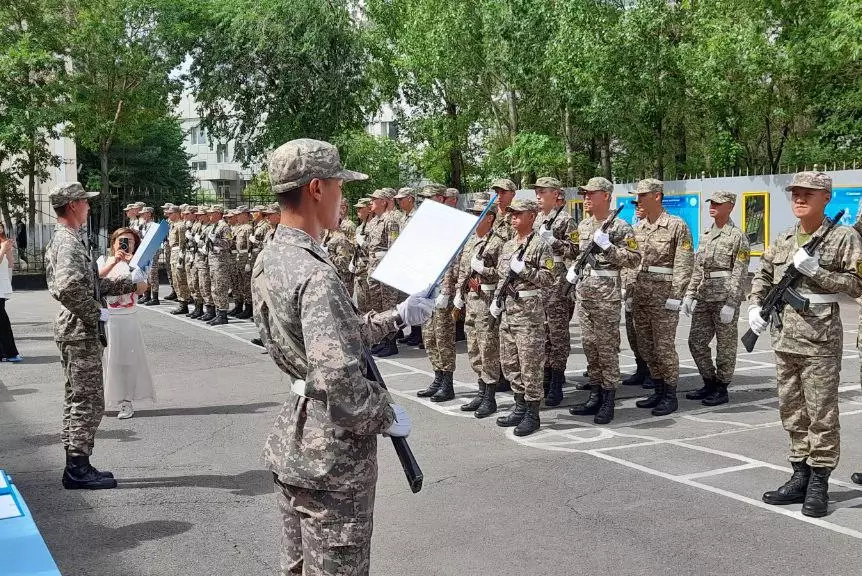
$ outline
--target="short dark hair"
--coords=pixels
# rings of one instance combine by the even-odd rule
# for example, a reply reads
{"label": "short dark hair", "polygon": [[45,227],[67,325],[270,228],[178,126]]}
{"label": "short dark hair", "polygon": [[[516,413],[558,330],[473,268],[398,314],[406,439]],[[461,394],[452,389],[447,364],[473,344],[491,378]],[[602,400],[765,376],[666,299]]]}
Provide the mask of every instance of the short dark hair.
{"label": "short dark hair", "polygon": [[67,213],[68,205],[69,204],[65,204],[61,206],[53,206],[53,209],[57,217],[65,217]]}
{"label": "short dark hair", "polygon": [[296,210],[300,205],[302,197],[308,185],[309,184],[304,185],[276,195],[279,206],[282,210]]}

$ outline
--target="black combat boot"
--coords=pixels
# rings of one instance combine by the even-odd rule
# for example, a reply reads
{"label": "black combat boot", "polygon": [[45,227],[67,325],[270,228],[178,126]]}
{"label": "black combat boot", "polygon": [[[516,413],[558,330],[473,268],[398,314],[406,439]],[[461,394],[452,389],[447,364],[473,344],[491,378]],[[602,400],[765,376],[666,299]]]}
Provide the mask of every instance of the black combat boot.
{"label": "black combat boot", "polygon": [[410,346],[419,346],[422,342],[422,328],[420,324],[416,326],[411,326],[411,334],[404,339],[404,344]]}
{"label": "black combat boot", "polygon": [[204,305],[205,313],[197,319],[204,322],[208,322],[214,319],[216,315],[216,310],[214,305]]}
{"label": "black combat boot", "polygon": [[151,298],[150,290],[147,290],[144,294],[139,296],[138,299],[137,303],[139,304],[143,304],[149,301]]}
{"label": "black combat boot", "polygon": [[242,300],[236,299],[233,309],[228,312],[228,316],[232,317],[236,317],[242,310],[243,312],[244,305]]}
{"label": "black combat boot", "polygon": [[487,387],[485,383],[480,379],[478,385],[479,390],[477,395],[467,403],[462,405],[460,408],[461,411],[472,412],[476,411],[481,404],[484,399]]}
{"label": "black combat boot", "polygon": [[222,325],[228,323],[228,310],[217,310],[214,318],[207,323],[212,326]]}
{"label": "black combat boot", "polygon": [[564,372],[559,370],[551,370],[551,376],[550,389],[545,398],[545,405],[552,407],[558,406],[561,402],[563,398],[563,387],[566,381]]}
{"label": "black combat boot", "polygon": [[812,474],[809,480],[801,512],[805,516],[818,518],[826,515],[828,510],[828,481],[831,474],[831,469],[824,467],[811,467]]}
{"label": "black combat boot", "polygon": [[384,345],[378,352],[373,355],[382,358],[393,356],[399,354],[399,350],[395,338],[387,338]]}
{"label": "black combat boot", "polygon": [[151,297],[143,304],[146,306],[156,306],[160,305],[159,296],[157,290],[151,290]]}
{"label": "black combat boot", "polygon": [[647,365],[643,359],[637,357],[635,358],[636,364],[636,371],[631,375],[622,380],[622,385],[627,386],[642,386],[646,377]]}
{"label": "black combat boot", "polygon": [[686,393],[685,398],[691,400],[702,400],[715,392],[716,388],[716,380],[712,378],[703,378],[704,386],[697,390]]}
{"label": "black combat boot", "polygon": [[589,397],[585,403],[576,405],[569,409],[570,414],[575,415],[594,415],[598,413],[602,400],[602,392],[601,387],[597,385],[593,385],[590,389]]}
{"label": "black combat boot", "polygon": [[165,300],[170,301],[177,301],[178,297],[176,293],[172,287],[172,289],[169,295],[164,298]]}
{"label": "black combat boot", "polygon": [[614,416],[615,390],[609,390],[603,389],[601,392],[602,398],[602,402],[594,418],[594,423],[602,425],[608,424],[612,421]]}
{"label": "black combat boot", "polygon": [[249,341],[253,344],[260,347],[264,347],[264,344],[263,344],[261,339],[259,338],[254,338]]}
{"label": "black combat boot", "polygon": [[194,309],[189,315],[189,318],[193,319],[197,319],[203,316],[203,302],[199,301],[195,302]]}
{"label": "black combat boot", "polygon": [[442,385],[442,371],[435,370],[435,377],[431,384],[425,389],[418,391],[417,394],[418,397],[431,397],[435,395],[440,389]]}
{"label": "black combat boot", "polygon": [[854,472],[851,476],[850,478],[852,483],[858,484],[862,484],[862,472]]}
{"label": "black combat boot", "polygon": [[645,362],[644,367],[644,373],[645,375],[643,383],[641,385],[642,388],[647,389],[655,389],[655,384],[653,379],[649,367]]}
{"label": "black combat boot", "polygon": [[455,398],[453,379],[453,372],[449,371],[441,371],[442,375],[442,384],[440,388],[431,398],[431,402],[442,402],[451,400]]}
{"label": "black combat boot", "polygon": [[91,490],[116,488],[117,484],[116,480],[112,476],[107,476],[108,472],[100,472],[91,465],[89,461],[89,456],[82,454],[67,453],[66,460],[66,466],[62,478],[62,484],[65,489],[89,489]]}
{"label": "black combat boot", "polygon": [[522,420],[515,428],[514,433],[517,436],[526,436],[538,430],[540,426],[539,406],[541,402],[537,401],[531,401],[526,403],[526,412]]}
{"label": "black combat boot", "polygon": [[549,366],[545,366],[543,376],[543,389],[544,395],[546,398],[550,390],[552,375],[552,370]]}
{"label": "black combat boot", "polygon": [[177,307],[170,311],[170,314],[175,315],[179,315],[183,314],[188,315],[189,311],[188,303],[183,301],[178,301]]}
{"label": "black combat boot", "polygon": [[464,328],[464,320],[460,320],[456,322],[455,342],[459,342],[466,341],[466,336]]}
{"label": "black combat boot", "polygon": [[652,416],[666,416],[678,410],[678,401],[677,397],[676,386],[671,386],[664,384],[664,394],[660,402],[655,406],[651,412]]}
{"label": "black combat boot", "polygon": [[388,347],[388,338],[384,338],[379,342],[375,345],[370,348],[369,352],[373,355],[377,355],[381,351]]}
{"label": "black combat boot", "polygon": [[655,386],[653,393],[649,397],[636,401],[636,406],[640,408],[655,408],[661,402],[664,397],[665,384],[663,380],[659,379],[654,380]]}
{"label": "black combat boot", "polygon": [[251,302],[244,302],[244,307],[236,316],[237,319],[251,319],[253,316],[253,310]]}
{"label": "black combat boot", "polygon": [[524,398],[524,394],[520,393],[515,393],[514,395],[515,403],[509,413],[498,417],[496,421],[497,425],[503,427],[509,427],[518,426],[525,416],[527,409],[526,403]]}
{"label": "black combat boot", "polygon": [[489,416],[497,411],[497,407],[495,399],[495,394],[496,384],[486,384],[485,394],[482,399],[482,402],[474,413],[475,417],[480,419]]}
{"label": "black combat boot", "polygon": [[501,375],[497,387],[497,392],[512,392],[511,386],[511,382],[505,377],[501,370]]}
{"label": "black combat boot", "polygon": [[812,473],[811,469],[805,461],[800,462],[791,462],[793,469],[793,474],[787,482],[776,490],[766,492],[762,495],[762,499],[765,503],[775,505],[780,505],[801,503],[805,502],[807,490]]}
{"label": "black combat boot", "polygon": [[716,381],[716,389],[708,396],[702,400],[702,404],[708,406],[716,406],[730,402],[727,391],[729,384]]}

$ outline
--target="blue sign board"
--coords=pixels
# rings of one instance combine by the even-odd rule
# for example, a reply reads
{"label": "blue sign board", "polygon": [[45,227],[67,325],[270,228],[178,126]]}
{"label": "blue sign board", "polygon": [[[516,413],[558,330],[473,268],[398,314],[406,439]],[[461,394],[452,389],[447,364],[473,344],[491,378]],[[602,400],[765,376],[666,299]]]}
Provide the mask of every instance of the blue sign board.
{"label": "blue sign board", "polygon": [[849,188],[834,188],[832,192],[832,196],[830,201],[826,208],[826,217],[833,217],[842,207],[846,212],[839,224],[852,226],[856,219],[858,213],[860,201],[862,198],[862,188],[857,187]]}
{"label": "blue sign board", "polygon": [[[698,249],[700,226],[700,198],[698,193],[679,195],[666,195],[663,200],[663,204],[668,213],[682,218],[688,226],[691,232],[694,250]],[[628,222],[633,226],[636,222],[634,206],[630,203],[634,196],[618,196],[617,201],[617,207],[624,204],[624,208],[619,217]]]}

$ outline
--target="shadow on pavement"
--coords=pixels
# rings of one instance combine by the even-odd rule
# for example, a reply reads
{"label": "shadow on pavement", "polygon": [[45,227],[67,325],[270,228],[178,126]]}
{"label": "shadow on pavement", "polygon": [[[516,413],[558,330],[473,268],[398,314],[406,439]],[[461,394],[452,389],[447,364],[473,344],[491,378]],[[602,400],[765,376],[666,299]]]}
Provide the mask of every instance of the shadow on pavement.
{"label": "shadow on pavement", "polygon": [[250,414],[259,412],[264,409],[279,406],[282,404],[275,402],[258,402],[260,403],[203,406],[197,407],[184,407],[156,409],[135,410],[135,418],[142,417],[185,416],[237,414]]}
{"label": "shadow on pavement", "polygon": [[230,490],[232,494],[240,496],[259,496],[268,494],[273,491],[272,472],[265,470],[252,470],[233,475],[195,475],[164,477],[138,478],[124,478],[118,479],[118,489],[174,488],[183,487],[210,488]]}

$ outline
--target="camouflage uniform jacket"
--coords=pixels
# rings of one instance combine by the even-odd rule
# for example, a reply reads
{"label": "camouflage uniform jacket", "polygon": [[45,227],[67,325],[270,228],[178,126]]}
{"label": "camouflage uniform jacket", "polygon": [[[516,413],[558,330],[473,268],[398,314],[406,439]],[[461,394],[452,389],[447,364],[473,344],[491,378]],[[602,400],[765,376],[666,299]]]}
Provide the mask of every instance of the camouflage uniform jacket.
{"label": "camouflage uniform jacket", "polygon": [[333,231],[327,231],[321,244],[325,247],[330,259],[344,283],[352,282],[353,275],[349,270],[349,266],[353,258],[355,250],[355,246],[341,228]]}
{"label": "camouflage uniform jacket", "polygon": [[[78,341],[98,338],[98,323],[102,305],[94,299],[94,283],[96,276],[91,257],[87,251],[79,231],[58,223],[45,251],[46,278],[50,295],[61,304],[54,326],[54,341]],[[103,296],[118,296],[134,292],[136,285],[129,277],[119,279],[99,278],[101,292]]]}
{"label": "camouflage uniform jacket", "polygon": [[353,221],[346,217],[339,223],[339,228],[351,242],[352,242],[356,233],[357,226]]}
{"label": "camouflage uniform jacket", "polygon": [[[800,313],[789,306],[784,306],[781,316],[783,326],[780,330],[773,324],[771,328],[772,346],[775,351],[808,356],[842,356],[843,330],[838,303],[811,303],[808,311]],[[862,295],[862,240],[852,228],[845,226],[836,226],[819,248],[821,270],[812,278],[804,277],[794,286],[801,295],[846,293],[855,299]],[[770,289],[781,280],[788,266],[792,264],[794,255],[798,248],[796,237],[799,224],[780,233],[772,244],[763,254],[759,270],[755,273],[749,298],[750,303],[760,306]],[[815,234],[822,234],[827,224],[826,219]]]}
{"label": "camouflage uniform jacket", "polygon": [[233,234],[230,226],[223,220],[218,220],[212,227],[210,233],[210,238],[212,249],[210,256],[224,260],[229,258],[233,238]]}
{"label": "camouflage uniform jacket", "polygon": [[[459,263],[456,288],[461,291],[463,298],[469,292],[477,292],[468,286],[468,280],[475,278],[478,282],[480,295],[491,297],[494,293],[498,280],[497,264],[505,241],[492,230],[484,237],[479,237],[474,234],[464,246]],[[483,250],[481,259],[485,269],[483,275],[477,275],[471,266],[473,258],[478,257],[479,251]],[[480,289],[483,285],[488,287],[484,290]]]}
{"label": "camouflage uniform jacket", "polygon": [[263,342],[276,365],[293,380],[304,380],[304,394],[290,393],[265,444],[264,458],[267,465],[284,483],[319,490],[342,490],[367,487],[374,484],[377,476],[376,437],[390,426],[394,419],[389,394],[375,382],[364,377],[365,365],[363,350],[394,330],[399,317],[394,310],[360,317],[332,263],[316,241],[303,231],[279,225],[274,238],[256,260],[252,280],[254,319]]}
{"label": "camouflage uniform jacket", "polygon": [[702,235],[698,249],[695,255],[694,270],[685,297],[704,302],[722,302],[736,309],[744,299],[743,286],[747,275],[750,256],[748,239],[741,230],[729,222],[720,229],[714,225]]}
{"label": "camouflage uniform jacket", "polygon": [[507,241],[514,237],[514,231],[511,222],[511,213],[507,211],[501,216],[499,207],[497,207],[496,217],[492,227],[492,231],[505,241]]}
{"label": "camouflage uniform jacket", "polygon": [[[577,295],[578,299],[617,301],[621,298],[621,288],[625,287],[625,279],[622,274],[623,270],[636,268],[641,261],[641,257],[632,227],[623,220],[616,218],[607,233],[612,244],[607,249],[596,253],[589,257],[582,276],[577,285]],[[591,216],[581,221],[578,227],[581,249],[585,250],[592,240],[596,230],[600,229],[603,224]],[[600,276],[591,274],[595,270],[621,271],[620,275]]]}
{"label": "camouflage uniform jacket", "polygon": [[174,222],[170,222],[169,227],[170,225],[167,241],[172,250],[184,251],[186,242],[185,233],[185,223],[181,220]]}
{"label": "camouflage uniform jacket", "polygon": [[[550,246],[554,261],[554,273],[558,278],[566,275],[567,263],[572,263],[579,251],[579,235],[578,228],[574,220],[564,208],[555,208],[547,214],[539,212],[534,223],[534,230],[539,231],[546,221],[554,219],[551,226],[554,238],[553,242]],[[558,215],[556,210],[560,211]]]}
{"label": "camouflage uniform jacket", "polygon": [[[556,280],[553,273],[554,263],[549,247],[536,235],[532,237],[524,255],[525,268],[509,285],[509,293],[505,297],[517,297],[517,292],[534,290],[552,286]],[[497,266],[498,279],[495,294],[499,293],[510,271],[510,260],[521,247],[523,242],[516,236],[503,244]]]}
{"label": "camouflage uniform jacket", "polygon": [[[635,238],[642,255],[642,259],[634,287],[635,293],[630,295],[638,302],[663,307],[667,299],[681,300],[690,281],[693,265],[692,241],[690,231],[682,219],[663,211],[654,223],[650,223],[647,218],[640,220],[634,228]],[[671,270],[662,274],[658,269]]]}
{"label": "camouflage uniform jacket", "polygon": [[252,222],[252,232],[249,239],[251,254],[253,258],[259,254],[263,248],[264,241],[269,228],[269,223],[265,218],[261,218],[258,222]]}

